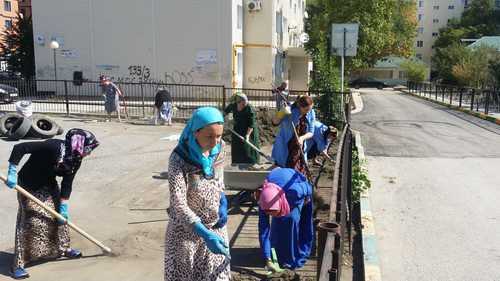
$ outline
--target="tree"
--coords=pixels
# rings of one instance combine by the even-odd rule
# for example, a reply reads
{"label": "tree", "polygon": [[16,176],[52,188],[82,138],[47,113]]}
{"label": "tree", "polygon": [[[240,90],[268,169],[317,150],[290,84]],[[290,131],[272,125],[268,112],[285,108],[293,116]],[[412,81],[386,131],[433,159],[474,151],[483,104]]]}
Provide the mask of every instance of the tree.
{"label": "tree", "polygon": [[464,46],[458,43],[455,43],[445,48],[436,49],[435,55],[432,58],[433,65],[438,77],[442,79],[442,83],[451,84],[457,83],[456,76],[452,72],[452,68],[457,62],[462,60],[470,55],[470,50]]}
{"label": "tree", "polygon": [[407,59],[400,65],[401,67],[406,73],[409,81],[418,83],[424,81],[426,77],[427,71],[427,67],[423,62],[419,61],[411,60]]}
{"label": "tree", "polygon": [[500,58],[497,59],[490,62],[489,68],[490,74],[492,78],[495,83],[496,88],[500,87]]}
{"label": "tree", "polygon": [[461,85],[474,87],[478,88],[488,84],[491,84],[494,78],[491,74],[489,66],[491,61],[496,60],[500,57],[497,53],[498,50],[487,47],[480,47],[470,51],[464,56],[458,59],[458,62],[452,66],[452,74],[457,82]]}
{"label": "tree", "polygon": [[0,54],[6,59],[10,71],[16,73],[21,73],[22,76],[26,78],[30,78],[34,77],[35,73],[34,53],[33,34],[32,21],[31,17],[26,18],[19,14],[18,14],[12,28],[6,29],[2,35],[3,42],[0,46]]}

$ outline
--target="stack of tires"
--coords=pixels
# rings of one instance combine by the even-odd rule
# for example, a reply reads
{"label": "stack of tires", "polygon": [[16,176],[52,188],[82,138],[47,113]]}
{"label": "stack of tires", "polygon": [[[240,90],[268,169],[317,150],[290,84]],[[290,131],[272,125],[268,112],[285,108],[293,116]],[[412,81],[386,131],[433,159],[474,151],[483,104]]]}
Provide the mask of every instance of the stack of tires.
{"label": "stack of tires", "polygon": [[37,138],[46,139],[51,138],[57,135],[61,135],[64,131],[55,121],[48,117],[41,115],[33,115],[29,117],[23,117],[22,115],[15,113],[8,113],[0,118],[0,133],[5,136],[10,140],[18,140],[24,138]]}

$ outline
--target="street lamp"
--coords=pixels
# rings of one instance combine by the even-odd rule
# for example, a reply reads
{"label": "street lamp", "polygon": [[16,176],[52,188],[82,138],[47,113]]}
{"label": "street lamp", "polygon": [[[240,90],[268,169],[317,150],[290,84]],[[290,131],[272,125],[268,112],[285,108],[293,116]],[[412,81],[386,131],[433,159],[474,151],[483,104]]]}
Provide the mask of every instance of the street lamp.
{"label": "street lamp", "polygon": [[56,55],[56,51],[60,46],[58,42],[54,40],[53,39],[50,43],[50,47],[53,51],[54,70],[54,77],[57,82],[57,72]]}

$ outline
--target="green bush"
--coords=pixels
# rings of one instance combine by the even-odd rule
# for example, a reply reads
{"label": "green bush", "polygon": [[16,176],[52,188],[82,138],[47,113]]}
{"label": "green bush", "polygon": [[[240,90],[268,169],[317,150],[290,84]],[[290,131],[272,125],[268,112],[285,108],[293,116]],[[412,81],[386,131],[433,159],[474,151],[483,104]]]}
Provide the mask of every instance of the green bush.
{"label": "green bush", "polygon": [[401,68],[406,72],[408,80],[412,82],[417,82],[415,83],[423,82],[426,78],[427,71],[427,67],[423,62],[412,60],[406,60],[401,64]]}
{"label": "green bush", "polygon": [[365,164],[365,160],[361,161],[359,158],[359,153],[355,147],[353,147],[352,164],[352,190],[353,202],[358,203],[360,199],[361,195],[371,187],[371,183],[368,177],[368,173],[365,167],[364,169]]}

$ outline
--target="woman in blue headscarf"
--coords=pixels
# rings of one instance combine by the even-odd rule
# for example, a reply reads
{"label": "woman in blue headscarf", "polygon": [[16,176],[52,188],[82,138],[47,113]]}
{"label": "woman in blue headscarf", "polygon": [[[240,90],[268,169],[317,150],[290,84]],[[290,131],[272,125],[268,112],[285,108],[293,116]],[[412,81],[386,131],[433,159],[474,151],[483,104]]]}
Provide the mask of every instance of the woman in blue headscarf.
{"label": "woman in blue headscarf", "polygon": [[300,96],[297,100],[291,107],[291,114],[287,115],[282,118],[276,117],[272,119],[273,124],[280,124],[279,132],[272,149],[272,156],[277,166],[291,168],[296,170],[307,176],[311,176],[307,174],[307,166],[305,154],[307,150],[307,140],[313,137],[314,129],[313,125],[315,118],[315,113],[313,109],[313,101],[311,97],[307,96]]}
{"label": "woman in blue headscarf", "polygon": [[169,161],[168,176],[170,192],[170,205],[168,209],[169,221],[166,233],[165,258],[165,281],[193,280],[222,281],[230,280],[230,264],[227,229],[225,225],[227,221],[227,203],[224,193],[223,173],[224,159],[224,143],[221,139],[223,131],[223,117],[218,109],[210,107],[201,107],[196,110],[184,129],[177,146],[171,155]]}

